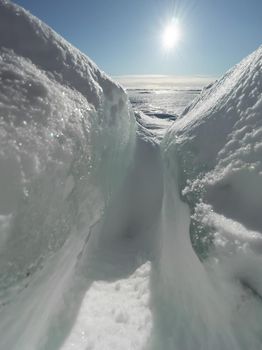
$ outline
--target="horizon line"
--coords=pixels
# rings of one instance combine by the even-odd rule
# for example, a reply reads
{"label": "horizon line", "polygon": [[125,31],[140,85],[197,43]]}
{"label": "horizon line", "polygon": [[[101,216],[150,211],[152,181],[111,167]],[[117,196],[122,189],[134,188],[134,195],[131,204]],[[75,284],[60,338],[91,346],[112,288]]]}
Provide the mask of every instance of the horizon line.
{"label": "horizon line", "polygon": [[205,86],[208,85],[218,79],[218,76],[206,75],[174,75],[152,74],[132,74],[134,75],[128,74],[124,75],[115,75],[111,77],[114,79],[126,88],[143,88],[147,89],[154,88],[182,88],[186,88],[188,89],[192,88],[196,89],[197,88],[201,89]]}

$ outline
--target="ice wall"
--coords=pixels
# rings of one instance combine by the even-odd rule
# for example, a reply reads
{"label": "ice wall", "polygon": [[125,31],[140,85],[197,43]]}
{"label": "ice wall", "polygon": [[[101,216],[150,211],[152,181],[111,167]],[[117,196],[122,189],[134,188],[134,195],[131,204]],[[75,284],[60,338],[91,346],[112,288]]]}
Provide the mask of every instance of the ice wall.
{"label": "ice wall", "polygon": [[[86,57],[40,21],[24,10],[8,1],[0,1],[0,348],[14,350],[53,350],[60,349],[75,320],[81,301],[94,277],[115,282],[124,277],[129,285],[129,276],[147,257],[152,260],[150,291],[150,305],[143,303],[143,309],[151,308],[153,316],[149,349],[182,350],[257,350],[261,348],[262,300],[261,251],[261,177],[262,47],[253,53],[213,85],[205,89],[202,94],[173,125],[159,147],[163,134],[155,133],[141,113],[137,133],[134,117],[122,88],[113,82]],[[132,345],[142,343],[135,340],[127,343]],[[84,319],[92,320],[91,314]]]}
{"label": "ice wall", "polygon": [[79,284],[85,284],[78,275],[82,254],[90,235],[99,230],[108,203],[121,184],[132,155],[135,136],[135,127],[133,114],[129,109],[126,95],[122,88],[100,71],[94,63],[39,20],[21,8],[5,0],[0,0],[0,233],[0,348],[27,350],[58,348],[74,317],[81,295]]}
{"label": "ice wall", "polygon": [[162,144],[163,158],[164,190],[163,203],[159,225],[159,240],[160,252],[155,264],[153,279],[152,295],[155,317],[153,348],[178,349],[227,349],[244,350],[261,348],[261,332],[262,310],[261,301],[262,291],[261,256],[262,228],[261,224],[262,182],[261,170],[262,162],[261,146],[262,113],[262,46],[211,86],[205,89],[198,99],[192,103],[170,129]]}
{"label": "ice wall", "polygon": [[[168,147],[175,145],[179,163],[184,172],[181,176],[180,185],[184,195],[193,206],[198,202],[202,201],[212,207],[216,213],[241,224],[249,230],[262,232],[261,211],[262,207],[261,178],[262,162],[261,143],[262,121],[262,46],[233,68],[222,78],[203,92],[201,96],[186,109],[182,118],[170,129]],[[199,218],[207,206],[202,205],[198,208]]]}

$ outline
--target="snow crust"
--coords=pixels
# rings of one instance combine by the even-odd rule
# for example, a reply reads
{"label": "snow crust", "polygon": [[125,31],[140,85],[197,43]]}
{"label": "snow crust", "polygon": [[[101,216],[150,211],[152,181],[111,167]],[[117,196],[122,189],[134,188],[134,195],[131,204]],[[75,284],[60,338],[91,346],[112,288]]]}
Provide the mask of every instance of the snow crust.
{"label": "snow crust", "polygon": [[216,212],[241,223],[249,229],[262,232],[261,210],[262,166],[261,140],[262,130],[262,46],[231,70],[221,79],[208,89],[184,112],[184,116],[175,123],[169,132],[175,136],[175,141],[181,164],[185,173],[183,187],[183,193],[191,202],[196,200],[191,197],[196,197],[211,205]]}
{"label": "snow crust", "polygon": [[173,350],[257,350],[261,348],[262,300],[261,252],[262,244],[261,198],[262,154],[262,46],[211,86],[207,87],[176,121],[171,122],[131,111],[125,91],[98,69],[94,63],[40,21],[21,8],[5,0],[0,1],[0,348],[14,350],[128,349]]}
{"label": "snow crust", "polygon": [[[173,300],[170,316],[172,326],[166,325],[159,336],[162,342],[169,337],[166,348],[175,349],[257,349],[261,347],[260,326],[262,319],[261,297],[262,293],[261,256],[262,227],[261,222],[262,155],[260,151],[262,124],[262,46],[258,49],[211,86],[207,87],[197,99],[187,108],[179,119],[173,123],[166,136],[162,145],[166,172],[170,179],[165,181],[163,204],[168,210],[162,209],[162,222],[160,227],[162,247],[158,268],[157,278],[168,284],[169,295],[163,296],[160,304],[162,308]],[[173,203],[178,203],[181,197],[186,206],[183,210],[175,207]],[[182,332],[183,327],[190,331],[185,334]],[[189,222],[180,218],[184,215]],[[168,214],[171,206],[173,213]],[[173,315],[179,313],[177,318]]]}
{"label": "snow crust", "polygon": [[136,270],[132,275],[125,279],[121,279],[114,282],[97,281],[93,284],[86,294],[82,304],[81,309],[74,327],[62,348],[64,350],[71,350],[75,349],[80,350],[93,349],[97,350],[110,348],[118,350],[127,349],[143,349],[147,344],[150,336],[152,325],[152,316],[149,307],[149,287],[150,263],[145,263]]}
{"label": "snow crust", "polygon": [[89,237],[95,232],[113,195],[120,186],[133,153],[135,138],[135,121],[123,89],[100,71],[94,63],[39,20],[21,8],[7,1],[0,0],[0,228],[1,232],[0,245],[0,348],[25,350],[48,349],[57,349],[65,337],[78,309],[84,289],[84,283],[79,276],[79,265]]}

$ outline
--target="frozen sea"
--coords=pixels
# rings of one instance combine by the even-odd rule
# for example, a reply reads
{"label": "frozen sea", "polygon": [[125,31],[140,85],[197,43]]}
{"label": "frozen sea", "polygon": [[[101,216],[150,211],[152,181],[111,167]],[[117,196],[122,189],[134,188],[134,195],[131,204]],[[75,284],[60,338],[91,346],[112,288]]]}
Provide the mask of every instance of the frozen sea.
{"label": "frozen sea", "polygon": [[182,113],[185,108],[192,100],[198,96],[201,90],[196,90],[192,89],[186,90],[168,89],[131,89],[127,91],[128,95],[134,109],[142,112],[150,116],[156,116],[164,118],[167,114],[172,120],[172,116],[178,116]]}
{"label": "frozen sea", "polygon": [[130,101],[135,112],[137,123],[149,131],[151,136],[156,142],[161,141],[167,130],[172,124],[181,114],[188,105],[200,94],[201,90],[199,89],[180,89],[182,90],[174,89],[129,89],[127,91]]}

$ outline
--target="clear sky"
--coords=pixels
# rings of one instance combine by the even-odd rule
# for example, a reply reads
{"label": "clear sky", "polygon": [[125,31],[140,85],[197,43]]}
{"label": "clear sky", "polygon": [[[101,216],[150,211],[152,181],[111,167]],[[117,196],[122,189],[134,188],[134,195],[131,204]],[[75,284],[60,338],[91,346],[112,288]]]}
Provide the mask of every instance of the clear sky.
{"label": "clear sky", "polygon": [[[219,76],[232,66],[254,50],[262,43],[262,0],[73,0],[20,0],[15,1],[44,21],[73,44],[95,61],[103,70],[112,75],[145,75],[149,74],[176,75],[204,75]],[[181,40],[172,51],[167,54],[163,49],[161,40],[163,29],[173,15],[180,20],[181,34]]]}

